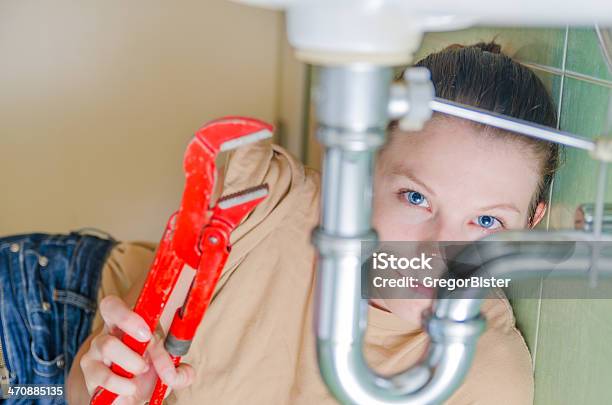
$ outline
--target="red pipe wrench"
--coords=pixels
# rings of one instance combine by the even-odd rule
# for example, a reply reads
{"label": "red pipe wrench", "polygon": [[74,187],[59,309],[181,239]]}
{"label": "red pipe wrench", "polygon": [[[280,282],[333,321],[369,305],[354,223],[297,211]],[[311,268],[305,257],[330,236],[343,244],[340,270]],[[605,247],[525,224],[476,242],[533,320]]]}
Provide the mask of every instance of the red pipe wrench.
{"label": "red pipe wrench", "polygon": [[[182,306],[176,311],[164,344],[176,367],[187,352],[212,297],[216,284],[230,252],[230,234],[249,213],[268,195],[267,185],[256,186],[221,198],[211,208],[211,198],[216,177],[215,157],[222,151],[228,150],[272,136],[273,126],[258,120],[240,117],[226,117],[208,123],[197,131],[187,148],[184,160],[184,168],[186,179],[183,196],[179,210],[169,218],[149,273],[133,310],[143,317],[151,331],[155,330],[161,315],[185,264],[197,271]],[[92,396],[91,405],[111,405],[118,395],[99,386]],[[158,377],[149,405],[161,405],[167,388]],[[121,341],[142,356],[149,342],[140,342],[125,333]],[[110,370],[121,376],[132,379],[133,375],[113,362]]]}

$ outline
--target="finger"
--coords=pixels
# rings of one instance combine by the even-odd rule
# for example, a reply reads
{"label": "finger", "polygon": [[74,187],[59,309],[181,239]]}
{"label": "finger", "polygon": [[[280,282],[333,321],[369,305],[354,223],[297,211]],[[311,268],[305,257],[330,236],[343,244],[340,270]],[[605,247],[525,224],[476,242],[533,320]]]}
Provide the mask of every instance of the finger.
{"label": "finger", "polygon": [[178,380],[171,388],[176,390],[184,388],[192,384],[195,378],[195,372],[194,368],[190,365],[186,363],[180,363],[176,370],[176,371],[179,376]]}
{"label": "finger", "polygon": [[157,336],[154,342],[150,345],[149,354],[151,362],[162,382],[169,386],[173,385],[177,376],[176,368],[170,356],[164,347],[164,341],[157,340]]}
{"label": "finger", "polygon": [[130,379],[122,377],[114,373],[102,363],[98,361],[90,361],[82,363],[81,367],[86,378],[86,385],[89,393],[91,396],[98,386],[100,386],[119,395],[132,396],[136,391],[136,384]]}
{"label": "finger", "polygon": [[117,364],[125,370],[133,374],[142,374],[149,370],[149,366],[143,357],[139,354],[135,352],[121,341],[118,337],[110,335],[103,335],[94,339],[91,347],[92,355],[107,365],[111,362]]}
{"label": "finger", "polygon": [[163,383],[174,389],[179,389],[190,385],[193,381],[195,373],[192,367],[186,364],[180,364],[179,367],[175,367],[171,357],[164,347],[163,341],[158,341],[151,345],[149,352],[153,366]]}
{"label": "finger", "polygon": [[141,401],[148,401],[151,397],[156,383],[158,379],[157,373],[154,367],[150,367],[149,371],[145,373],[135,377],[136,385],[137,390],[133,397]]}
{"label": "finger", "polygon": [[139,341],[145,342],[151,339],[151,333],[150,329],[142,317],[131,310],[123,300],[116,296],[106,296],[100,303],[100,312],[103,319],[109,330],[113,331],[115,327],[120,329]]}
{"label": "finger", "polygon": [[121,334],[121,330],[116,326],[114,324],[111,328],[108,324],[104,323],[102,333],[100,334],[109,334],[118,336]]}

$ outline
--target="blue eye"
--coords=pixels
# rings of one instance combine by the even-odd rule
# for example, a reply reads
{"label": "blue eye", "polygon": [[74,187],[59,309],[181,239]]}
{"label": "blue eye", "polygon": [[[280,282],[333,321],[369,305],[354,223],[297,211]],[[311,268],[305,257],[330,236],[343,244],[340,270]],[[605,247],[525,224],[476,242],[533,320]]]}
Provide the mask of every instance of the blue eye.
{"label": "blue eye", "polygon": [[[501,222],[496,218],[492,216],[488,215],[482,215],[477,218],[477,221],[478,225],[486,229],[496,229],[500,227],[501,226]],[[495,227],[493,226],[497,223],[498,226]]]}
{"label": "blue eye", "polygon": [[414,191],[409,191],[404,193],[405,198],[407,199],[409,203],[413,205],[425,207],[429,207],[429,205],[426,197],[422,194],[418,192]]}

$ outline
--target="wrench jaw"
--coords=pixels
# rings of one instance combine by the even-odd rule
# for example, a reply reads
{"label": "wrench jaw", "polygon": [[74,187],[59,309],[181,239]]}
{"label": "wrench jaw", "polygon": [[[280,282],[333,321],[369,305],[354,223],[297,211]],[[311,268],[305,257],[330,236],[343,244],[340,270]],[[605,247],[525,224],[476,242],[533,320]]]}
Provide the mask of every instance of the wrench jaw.
{"label": "wrench jaw", "polygon": [[236,116],[228,116],[210,122],[196,132],[195,137],[208,147],[215,156],[221,151],[227,151],[233,149],[264,139],[272,137],[273,126],[263,121],[255,119]]}
{"label": "wrench jaw", "polygon": [[228,233],[231,233],[253,209],[265,199],[269,192],[267,184],[256,186],[225,196],[218,200],[214,208],[211,223],[214,221],[220,221],[226,223],[228,227]]}
{"label": "wrench jaw", "polygon": [[192,268],[197,268],[200,258],[200,250],[197,242],[200,237],[201,230],[210,220],[213,213],[210,208],[211,196],[213,192],[216,176],[215,159],[220,152],[236,148],[271,137],[273,126],[257,119],[231,116],[212,121],[200,128],[188,146],[184,157],[185,185],[181,206],[178,212],[176,232],[173,239],[173,246],[178,255]]}

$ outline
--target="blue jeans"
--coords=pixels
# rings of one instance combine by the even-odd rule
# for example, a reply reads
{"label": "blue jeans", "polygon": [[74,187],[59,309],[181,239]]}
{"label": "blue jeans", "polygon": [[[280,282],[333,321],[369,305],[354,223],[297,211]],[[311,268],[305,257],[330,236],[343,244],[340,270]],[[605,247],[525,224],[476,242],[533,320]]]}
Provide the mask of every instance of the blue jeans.
{"label": "blue jeans", "polygon": [[[101,269],[115,241],[75,232],[66,235],[30,234],[0,238],[0,335],[5,366],[3,376],[8,376],[9,384],[63,385],[77,351],[89,334],[95,312]],[[3,403],[49,405],[66,404],[65,397],[33,399],[7,399]]]}

